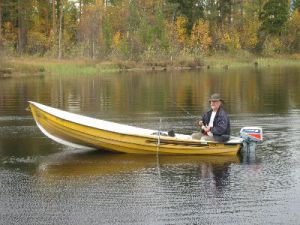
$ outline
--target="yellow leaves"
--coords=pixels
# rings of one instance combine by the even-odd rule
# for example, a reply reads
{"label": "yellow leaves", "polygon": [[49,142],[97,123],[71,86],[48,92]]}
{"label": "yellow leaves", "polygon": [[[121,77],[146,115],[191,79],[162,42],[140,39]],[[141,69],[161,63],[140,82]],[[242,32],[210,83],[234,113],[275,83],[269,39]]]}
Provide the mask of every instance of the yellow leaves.
{"label": "yellow leaves", "polygon": [[266,55],[274,55],[274,53],[279,53],[283,46],[283,44],[279,37],[273,36],[268,36],[265,41],[263,45],[263,54]]}
{"label": "yellow leaves", "polygon": [[121,32],[119,31],[115,33],[113,37],[113,47],[118,48],[120,47],[121,41]]}
{"label": "yellow leaves", "polygon": [[111,26],[114,31],[123,30],[128,19],[128,9],[125,7],[128,7],[128,5],[123,5],[124,3],[123,4],[114,6],[107,6],[103,14],[103,17],[108,20]]}
{"label": "yellow leaves", "polygon": [[11,42],[13,42],[17,40],[17,36],[16,31],[11,22],[5,22],[3,25],[3,37],[4,41]]}
{"label": "yellow leaves", "polygon": [[49,48],[49,41],[47,37],[44,33],[37,31],[29,31],[28,34],[28,43],[27,47],[30,52],[38,52],[43,53],[43,51],[47,48]]}
{"label": "yellow leaves", "polygon": [[249,21],[245,24],[244,25],[243,30],[239,31],[241,42],[242,47],[246,49],[253,49],[256,45],[258,42],[257,33],[260,25],[259,21],[255,20],[250,20],[252,21]]}
{"label": "yellow leaves", "polygon": [[187,39],[187,28],[186,30],[187,22],[188,22],[186,17],[180,16],[178,18],[177,16],[176,23],[176,30],[177,34],[178,42],[183,45],[183,43],[184,45]]}
{"label": "yellow leaves", "polygon": [[15,43],[16,43],[18,37],[17,34],[17,30],[16,30],[11,22],[5,22],[3,25],[2,30],[2,34],[0,42],[2,42],[6,50],[10,50],[13,51]]}
{"label": "yellow leaves", "polygon": [[296,49],[300,48],[300,42],[299,38],[300,34],[300,14],[299,10],[295,10],[295,11],[292,15],[288,23],[287,28],[286,40],[285,41],[287,46],[292,49]]}
{"label": "yellow leaves", "polygon": [[281,46],[282,48],[282,43],[280,39],[278,38],[280,37],[274,37],[273,40],[273,45],[275,50],[280,50]]}
{"label": "yellow leaves", "polygon": [[190,37],[187,33],[187,21],[186,17],[180,16],[176,19],[175,25],[175,29],[178,43],[186,50],[188,49],[186,48],[194,49],[196,48],[201,50],[203,53],[207,53],[212,42],[212,39],[209,34],[209,22],[202,19],[198,20],[193,26]]}
{"label": "yellow leaves", "polygon": [[212,38],[209,35],[209,22],[204,20],[200,19],[193,26],[190,39],[190,46],[193,47],[199,47],[203,52],[207,52],[212,42]]}
{"label": "yellow leaves", "polygon": [[292,16],[292,19],[291,20],[294,25],[297,29],[300,29],[300,11],[298,10],[296,10]]}
{"label": "yellow leaves", "polygon": [[222,37],[221,42],[228,50],[232,51],[237,50],[241,48],[240,41],[239,33],[235,30],[233,30],[229,33],[230,32],[225,32]]}

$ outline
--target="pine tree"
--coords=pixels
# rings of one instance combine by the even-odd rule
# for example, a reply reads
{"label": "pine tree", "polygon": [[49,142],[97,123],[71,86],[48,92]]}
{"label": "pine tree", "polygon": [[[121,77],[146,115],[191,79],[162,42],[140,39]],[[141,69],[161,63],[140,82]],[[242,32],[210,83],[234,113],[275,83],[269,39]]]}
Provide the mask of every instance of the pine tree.
{"label": "pine tree", "polygon": [[218,7],[219,5],[218,10],[220,14],[220,20],[221,22],[226,24],[227,23],[231,23],[232,15],[232,0],[219,0]]}
{"label": "pine tree", "polygon": [[268,34],[276,35],[281,34],[281,33],[288,18],[289,14],[289,6],[288,1],[284,0],[270,0],[263,6],[263,10],[260,16],[260,20],[262,21],[261,30],[265,32]]}

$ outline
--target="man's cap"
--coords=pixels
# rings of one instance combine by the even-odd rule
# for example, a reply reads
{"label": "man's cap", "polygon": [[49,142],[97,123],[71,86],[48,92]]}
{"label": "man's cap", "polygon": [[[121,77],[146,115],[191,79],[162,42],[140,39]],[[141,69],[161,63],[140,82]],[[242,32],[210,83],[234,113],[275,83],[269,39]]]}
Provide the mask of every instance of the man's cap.
{"label": "man's cap", "polygon": [[223,101],[222,98],[221,98],[219,93],[215,93],[213,94],[212,94],[209,100],[209,102],[214,101]]}

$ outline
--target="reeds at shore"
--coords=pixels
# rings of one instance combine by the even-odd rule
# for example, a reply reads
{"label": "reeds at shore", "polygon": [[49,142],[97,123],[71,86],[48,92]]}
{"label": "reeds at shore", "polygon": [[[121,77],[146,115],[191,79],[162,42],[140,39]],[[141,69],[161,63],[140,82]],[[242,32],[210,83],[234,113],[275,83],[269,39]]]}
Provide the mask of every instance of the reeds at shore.
{"label": "reeds at shore", "polygon": [[8,58],[0,61],[0,77],[5,75],[8,76],[35,76],[56,74],[67,75],[88,75],[133,70],[137,71],[160,70],[174,70],[197,69],[222,69],[227,70],[232,68],[251,67],[255,67],[259,68],[281,66],[300,66],[300,55],[271,57],[263,57],[245,56],[241,57],[237,56],[218,55],[202,58],[194,58],[190,57],[173,59],[142,62],[128,61],[101,61],[86,59],[69,59],[61,60],[38,57],[22,57]]}

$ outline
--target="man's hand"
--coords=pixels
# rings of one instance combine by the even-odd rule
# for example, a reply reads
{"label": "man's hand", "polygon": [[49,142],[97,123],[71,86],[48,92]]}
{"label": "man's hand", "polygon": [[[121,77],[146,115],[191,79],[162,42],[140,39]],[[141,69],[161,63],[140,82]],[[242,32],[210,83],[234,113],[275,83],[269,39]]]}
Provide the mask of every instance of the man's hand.
{"label": "man's hand", "polygon": [[207,127],[203,126],[202,128],[206,134],[207,133],[210,131],[210,127]]}
{"label": "man's hand", "polygon": [[204,134],[212,137],[213,135],[214,134],[210,131],[211,129],[211,127],[207,126],[206,128],[206,126],[202,126],[202,128],[204,132]]}
{"label": "man's hand", "polygon": [[201,119],[198,124],[201,128],[203,125],[203,121]]}

